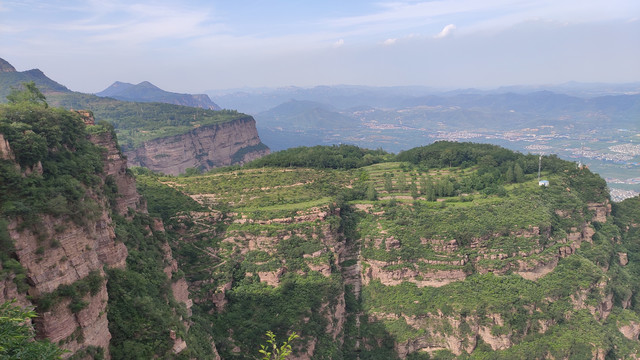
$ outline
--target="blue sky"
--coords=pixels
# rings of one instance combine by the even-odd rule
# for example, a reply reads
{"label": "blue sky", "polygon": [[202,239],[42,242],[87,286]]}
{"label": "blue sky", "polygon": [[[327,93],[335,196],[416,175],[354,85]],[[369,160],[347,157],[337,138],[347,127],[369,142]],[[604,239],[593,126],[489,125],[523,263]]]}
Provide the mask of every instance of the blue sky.
{"label": "blue sky", "polygon": [[522,84],[555,84],[570,81],[593,82],[640,82],[640,0],[506,0],[294,1],[262,0],[242,1],[156,1],[114,0],[62,1],[0,0],[0,56],[21,71],[38,67],[55,80],[76,91],[97,92],[117,81],[136,83],[147,80],[167,90],[182,92],[200,92],[211,89],[269,86],[306,86],[345,84],[382,86],[401,85],[421,85],[446,88],[487,87]]}

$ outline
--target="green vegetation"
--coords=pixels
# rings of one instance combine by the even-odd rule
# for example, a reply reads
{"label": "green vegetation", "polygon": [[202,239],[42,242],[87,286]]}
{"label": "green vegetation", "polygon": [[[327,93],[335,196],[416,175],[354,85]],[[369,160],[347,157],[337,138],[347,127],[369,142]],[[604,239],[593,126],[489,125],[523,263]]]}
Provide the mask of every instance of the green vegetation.
{"label": "green vegetation", "polygon": [[255,160],[245,166],[248,168],[273,167],[299,167],[329,169],[350,169],[357,168],[381,162],[389,159],[391,155],[382,150],[370,150],[364,149],[351,145],[335,145],[331,146],[299,147],[277,152]]}
{"label": "green vegetation", "polygon": [[[163,215],[169,227],[183,230],[169,235],[188,282],[200,284],[193,294],[196,299],[224,294],[225,306],[195,302],[194,315],[205,318],[202,329],[214,339],[222,357],[244,359],[259,343],[260,335],[271,328],[281,337],[296,329],[302,337],[292,351],[302,351],[314,340],[317,358],[388,359],[396,357],[394,345],[438,334],[459,337],[486,326],[493,336],[506,336],[513,345],[507,350],[495,351],[480,339],[474,352],[457,356],[447,350],[410,354],[410,358],[535,358],[542,354],[578,358],[599,348],[611,354],[628,354],[637,348],[619,333],[616,324],[638,318],[633,309],[613,313],[607,320],[584,309],[597,309],[612,292],[617,305],[627,302],[637,292],[629,264],[623,269],[613,257],[624,248],[613,241],[625,235],[614,224],[592,222],[593,213],[588,204],[605,202],[608,196],[604,181],[595,174],[552,156],[543,157],[543,175],[552,185],[540,188],[537,182],[538,158],[487,145],[442,142],[398,155],[372,154],[342,146],[299,148],[271,155],[242,168],[234,167],[191,176],[167,177],[138,173],[139,182],[156,187],[141,188],[143,193],[180,192],[209,210],[204,212],[189,205]],[[342,281],[340,271],[360,266],[364,275],[377,261],[383,273],[408,273],[395,286],[373,279],[363,288],[358,299]],[[330,311],[343,293],[346,300],[345,344],[337,346],[326,333]],[[359,261],[352,258],[336,265],[330,245],[336,240],[359,249]],[[535,281],[527,280],[515,272],[551,263],[550,272]],[[445,281],[438,287],[419,285],[436,274],[450,272],[462,275],[457,281]],[[574,254],[560,259],[558,253],[570,245]],[[160,197],[149,201],[150,209],[163,203]],[[584,231],[594,231],[587,242],[579,238]],[[421,325],[409,325],[403,317],[414,319]],[[322,220],[309,215],[321,212],[326,214]],[[458,321],[454,327],[448,318]]]}
{"label": "green vegetation", "polygon": [[107,313],[112,340],[110,346],[111,354],[114,359],[125,359],[152,358],[170,353],[173,343],[170,337],[170,331],[174,331],[177,336],[186,339],[186,330],[181,320],[181,316],[186,316],[185,309],[174,300],[171,291],[170,282],[163,270],[166,265],[163,245],[166,240],[162,232],[153,230],[153,219],[143,214],[135,214],[131,220],[114,214],[117,240],[125,243],[129,252],[126,269],[107,269],[108,280],[107,287],[109,298],[109,309]]}
{"label": "green vegetation", "polygon": [[287,340],[282,343],[279,347],[275,335],[272,331],[267,331],[266,336],[268,337],[267,344],[269,345],[261,345],[261,350],[259,351],[263,356],[263,360],[285,360],[287,356],[291,354],[292,350],[290,345],[293,340],[300,337],[294,332],[290,335]]}
{"label": "green vegetation", "polygon": [[22,217],[24,227],[31,227],[34,232],[42,231],[37,224],[37,215],[42,213],[57,216],[68,216],[78,224],[82,224],[95,215],[98,206],[87,196],[87,190],[92,189],[97,192],[102,182],[100,175],[103,169],[101,150],[87,139],[87,132],[79,114],[60,109],[49,108],[37,89],[27,86],[25,90],[15,93],[16,102],[0,106],[0,132],[8,142],[21,168],[17,168],[10,160],[0,160],[0,215],[11,218]]}
{"label": "green vegetation", "polygon": [[139,192],[144,194],[148,202],[148,210],[150,215],[160,217],[165,221],[176,214],[181,212],[196,211],[203,211],[205,208],[187,196],[175,189],[162,184],[157,180],[159,176],[145,168],[134,168],[133,171],[137,176],[137,180],[136,185]]}
{"label": "green vegetation", "polygon": [[35,299],[39,311],[44,312],[51,310],[52,308],[64,298],[72,299],[68,306],[69,308],[74,314],[85,308],[89,303],[84,299],[87,294],[94,296],[101,290],[103,283],[103,278],[97,270],[95,270],[90,272],[87,276],[69,285],[61,285],[54,291],[50,293],[42,295]]}
{"label": "green vegetation", "polygon": [[97,120],[107,121],[113,125],[118,136],[120,145],[125,150],[136,148],[146,141],[187,133],[201,126],[207,126],[219,124],[235,120],[244,120],[248,121],[250,117],[233,110],[223,110],[217,111],[163,103],[142,103],[121,101],[109,98],[103,98],[93,95],[76,93],[51,94],[49,102],[67,108],[92,110]]}
{"label": "green vegetation", "polygon": [[0,304],[0,358],[10,360],[47,360],[60,359],[65,352],[47,340],[41,340],[35,341],[35,333],[31,324],[30,320],[38,316],[33,310],[24,309],[16,304],[14,300]]}

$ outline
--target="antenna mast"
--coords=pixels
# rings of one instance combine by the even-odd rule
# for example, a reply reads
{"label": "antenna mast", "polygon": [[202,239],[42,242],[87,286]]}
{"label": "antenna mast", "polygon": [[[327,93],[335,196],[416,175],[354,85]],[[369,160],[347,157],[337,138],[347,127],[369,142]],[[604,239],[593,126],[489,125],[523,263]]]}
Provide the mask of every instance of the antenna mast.
{"label": "antenna mast", "polygon": [[539,157],[539,162],[538,177],[538,181],[540,181],[541,170],[541,166],[542,154],[540,154]]}

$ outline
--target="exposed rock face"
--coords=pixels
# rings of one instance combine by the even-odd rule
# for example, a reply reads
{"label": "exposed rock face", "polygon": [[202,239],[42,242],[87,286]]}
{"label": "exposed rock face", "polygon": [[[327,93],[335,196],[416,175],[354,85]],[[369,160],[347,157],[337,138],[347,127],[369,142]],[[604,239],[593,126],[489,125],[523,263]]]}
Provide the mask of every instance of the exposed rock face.
{"label": "exposed rock face", "polygon": [[[29,284],[28,295],[36,299],[53,292],[62,285],[70,285],[87,278],[90,273],[97,273],[103,278],[97,292],[85,294],[82,300],[87,305],[73,313],[69,306],[71,298],[61,296],[58,302],[35,319],[34,323],[39,337],[48,339],[69,350],[68,356],[89,346],[101,347],[109,359],[109,342],[111,338],[106,314],[108,297],[103,267],[122,268],[126,267],[127,249],[123,243],[115,241],[114,227],[109,211],[110,203],[101,193],[88,189],[85,194],[86,200],[95,202],[97,206],[94,214],[88,215],[83,222],[77,223],[66,217],[40,216],[40,229],[21,229],[21,220],[11,220],[7,227],[15,247],[15,257],[25,269]],[[98,145],[105,147],[103,181],[116,184],[115,211],[124,215],[129,208],[146,213],[145,206],[136,190],[134,178],[126,172],[126,160],[120,155],[110,132],[93,136],[91,140]],[[11,278],[0,282],[0,301],[17,298],[20,305],[31,305],[24,295],[19,294]],[[5,160],[13,160],[12,153],[5,140],[0,137],[0,152]]]}
{"label": "exposed rock face", "polygon": [[268,154],[269,150],[260,140],[255,125],[255,121],[252,116],[224,123],[199,127],[185,134],[145,142],[141,147],[125,152],[131,166],[144,166],[154,171],[175,175],[182,173],[188,168],[198,168],[206,170],[216,167],[225,166],[233,164],[242,164]]}
{"label": "exposed rock face", "polygon": [[588,210],[595,212],[591,221],[594,222],[606,222],[606,218],[611,212],[611,204],[607,201],[601,203],[588,203]]}
{"label": "exposed rock face", "polygon": [[467,277],[464,271],[458,269],[454,270],[435,270],[427,272],[422,272],[411,267],[412,264],[405,264],[409,266],[398,269],[390,270],[386,269],[391,265],[399,265],[386,262],[374,260],[368,260],[367,263],[369,266],[365,271],[363,275],[363,284],[367,284],[373,280],[378,280],[384,285],[389,286],[398,285],[405,281],[411,282],[415,283],[418,287],[430,286],[435,287],[443,286],[452,282],[464,280]]}
{"label": "exposed rock face", "polygon": [[5,140],[3,134],[0,134],[0,159],[3,160],[7,160],[11,161],[15,160],[15,157],[12,150],[11,149],[7,140]]}
{"label": "exposed rock face", "polygon": [[[68,285],[85,278],[93,271],[97,271],[104,278],[103,266],[124,267],[127,254],[126,247],[121,243],[114,243],[115,236],[111,220],[107,212],[103,210],[97,219],[82,226],[48,216],[41,217],[45,231],[53,236],[53,240],[43,243],[39,236],[28,230],[18,231],[19,222],[13,221],[8,226],[10,235],[15,242],[16,256],[27,272],[27,277],[31,286],[28,294],[36,298],[52,292],[62,285]],[[107,302],[106,282],[103,281],[99,292],[94,296],[87,295],[83,300],[89,303],[87,307],[74,314],[69,309],[68,305],[72,299],[65,298],[49,311],[46,312],[35,322],[39,337],[50,339],[55,342],[62,341],[63,347],[74,352],[88,346],[102,347],[107,355],[110,336],[107,319],[105,314]]]}
{"label": "exposed rock face", "polygon": [[88,301],[88,306],[76,314],[72,313],[68,306],[72,299],[65,299],[49,311],[42,314],[35,321],[36,328],[40,337],[46,338],[53,342],[62,343],[62,347],[72,351],[76,351],[90,345],[93,346],[102,347],[108,356],[109,343],[111,336],[108,327],[108,322],[106,312],[106,306],[108,297],[105,285],[103,285],[99,293],[94,296],[87,295],[83,300]]}
{"label": "exposed rock face", "polygon": [[622,252],[618,252],[619,262],[621,266],[626,266],[628,263],[628,257],[627,253]]}
{"label": "exposed rock face", "polygon": [[620,332],[627,338],[630,340],[638,340],[638,339],[640,332],[640,323],[639,323],[632,321],[625,325],[619,326],[619,328]]}
{"label": "exposed rock face", "polygon": [[125,215],[129,208],[146,213],[146,206],[137,191],[134,178],[127,173],[127,161],[116,146],[116,142],[111,133],[107,132],[91,136],[91,141],[97,145],[104,147],[106,151],[103,158],[104,163],[105,183],[109,177],[116,186],[119,194],[116,198],[116,210],[121,215]]}

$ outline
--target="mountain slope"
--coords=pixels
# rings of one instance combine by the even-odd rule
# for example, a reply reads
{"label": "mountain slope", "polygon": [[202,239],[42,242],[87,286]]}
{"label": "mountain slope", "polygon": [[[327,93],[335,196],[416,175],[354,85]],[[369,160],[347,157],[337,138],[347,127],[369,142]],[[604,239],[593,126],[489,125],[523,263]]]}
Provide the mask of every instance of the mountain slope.
{"label": "mountain slope", "polygon": [[219,106],[211,101],[207,95],[203,94],[192,95],[190,94],[182,94],[164,91],[147,81],[145,81],[135,85],[133,84],[116,81],[116,82],[103,91],[96,93],[97,96],[106,97],[110,97],[125,101],[148,102],[160,102],[187,106],[213,110],[220,110]]}
{"label": "mountain slope", "polygon": [[[145,203],[137,192],[135,180],[127,170],[126,160],[119,151],[112,129],[107,125],[94,125],[91,114],[52,108],[38,103],[18,103],[0,106],[0,275],[0,302],[16,299],[21,306],[35,307],[39,316],[33,321],[39,338],[47,339],[64,349],[74,358],[108,359],[170,357],[186,350],[188,310],[191,304],[184,280],[173,275],[171,266],[173,259],[165,237],[162,223],[148,216]],[[30,358],[26,353],[19,358]]]}
{"label": "mountain slope", "polygon": [[67,93],[71,92],[68,88],[50,79],[38,69],[33,69],[27,71],[19,72],[9,63],[5,60],[0,58],[0,103],[5,101],[6,96],[10,93],[12,87],[18,87],[21,83],[33,81],[40,90],[44,93]]}
{"label": "mountain slope", "polygon": [[[42,92],[46,95],[48,103],[53,106],[61,106],[68,109],[82,109],[91,111],[98,121],[107,121],[113,124],[123,150],[128,155],[152,141],[171,142],[185,151],[178,157],[162,156],[155,159],[146,159],[142,153],[135,156],[136,163],[161,164],[156,170],[166,169],[174,175],[188,167],[196,167],[205,170],[215,166],[243,163],[268,153],[269,149],[261,142],[257,134],[254,120],[249,116],[233,111],[225,110],[217,111],[164,103],[131,102],[70,91],[51,80],[39,70],[32,70],[24,72],[16,72],[14,68],[5,61],[1,67],[9,72],[0,72],[0,91],[9,94],[12,87],[18,87],[24,82],[33,81],[37,84],[43,84]],[[225,132],[217,142],[205,142],[213,147],[202,147],[194,148],[194,144],[200,143],[199,134],[215,135],[216,128],[234,128],[234,133]],[[180,143],[175,137],[185,135],[191,142]],[[215,149],[216,143],[233,143],[223,149]],[[230,141],[235,138],[248,141]],[[6,95],[0,101],[6,102]]]}
{"label": "mountain slope", "polygon": [[[542,158],[543,176],[550,182],[549,188],[537,185],[538,157],[484,144],[440,142],[402,153],[389,163],[389,155],[345,146],[298,148],[267,156],[244,168],[182,178],[138,175],[153,211],[160,211],[174,232],[172,242],[194,299],[194,314],[201,315],[223,358],[249,359],[265,330],[273,330],[281,339],[294,330],[302,337],[294,346],[298,359],[326,358],[335,359],[470,359],[633,358],[640,350],[637,336],[640,325],[636,268],[630,261],[639,255],[631,237],[640,218],[632,206],[617,207],[614,219],[604,180],[588,170],[549,155]],[[185,205],[194,200],[204,209]],[[166,212],[167,205],[179,211]]]}

